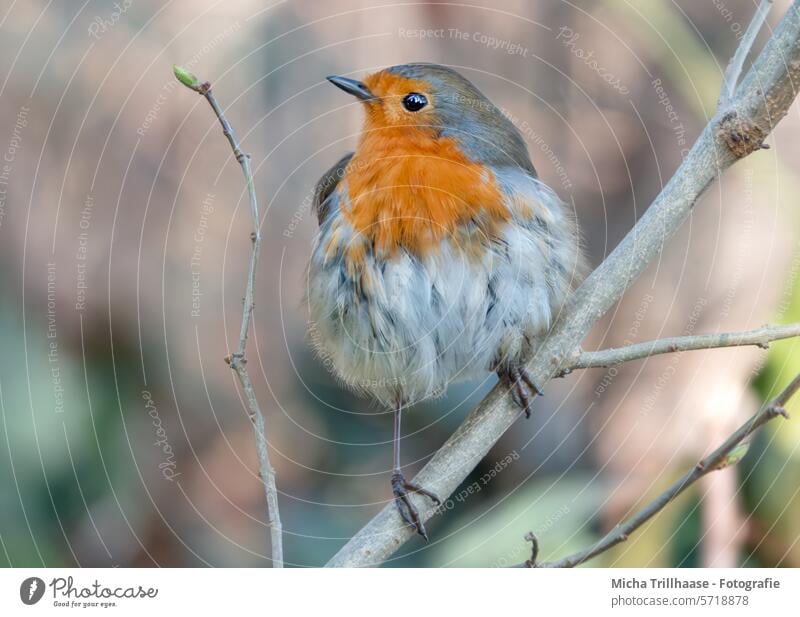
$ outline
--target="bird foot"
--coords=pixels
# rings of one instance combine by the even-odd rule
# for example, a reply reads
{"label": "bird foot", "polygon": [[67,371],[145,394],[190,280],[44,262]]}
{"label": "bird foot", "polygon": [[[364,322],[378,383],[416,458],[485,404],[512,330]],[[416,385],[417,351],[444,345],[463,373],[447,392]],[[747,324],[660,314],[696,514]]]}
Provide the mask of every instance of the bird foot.
{"label": "bird foot", "polygon": [[533,381],[528,373],[524,368],[514,367],[510,367],[498,372],[500,377],[508,382],[511,388],[511,394],[516,404],[525,411],[526,420],[531,417],[532,401],[536,395],[542,395],[542,391]]}
{"label": "bird foot", "polygon": [[428,537],[425,527],[416,508],[408,497],[409,493],[417,493],[425,496],[432,500],[435,504],[440,505],[441,501],[438,496],[414,483],[407,481],[401,473],[397,472],[392,475],[391,481],[394,497],[395,504],[398,509],[403,520],[409,525],[427,541]]}

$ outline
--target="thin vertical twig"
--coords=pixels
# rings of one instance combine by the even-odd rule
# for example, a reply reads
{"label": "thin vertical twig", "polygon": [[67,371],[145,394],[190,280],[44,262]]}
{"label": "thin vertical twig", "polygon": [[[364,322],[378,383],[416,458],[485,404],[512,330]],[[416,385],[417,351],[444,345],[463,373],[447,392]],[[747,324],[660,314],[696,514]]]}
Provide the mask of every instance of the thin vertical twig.
{"label": "thin vertical twig", "polygon": [[257,264],[259,259],[261,243],[260,220],[257,199],[249,154],[244,153],[231,126],[214,96],[210,82],[202,82],[186,70],[176,66],[174,70],[176,77],[182,84],[200,94],[207,100],[222,126],[223,132],[230,144],[234,155],[242,169],[247,186],[252,226],[253,230],[250,235],[251,243],[251,252],[243,306],[242,320],[237,350],[225,359],[237,375],[246,397],[250,417],[254,427],[260,476],[265,490],[273,567],[283,568],[283,546],[282,527],[278,504],[278,495],[274,470],[270,463],[264,418],[247,370],[246,345],[255,305],[254,299]]}

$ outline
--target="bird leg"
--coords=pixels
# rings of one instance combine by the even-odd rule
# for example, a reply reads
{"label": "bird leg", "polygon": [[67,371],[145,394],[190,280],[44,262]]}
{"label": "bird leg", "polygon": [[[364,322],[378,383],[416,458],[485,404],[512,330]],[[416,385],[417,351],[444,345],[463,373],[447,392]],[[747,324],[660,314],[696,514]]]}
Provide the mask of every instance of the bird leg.
{"label": "bird leg", "polygon": [[395,504],[403,520],[428,541],[427,532],[416,508],[409,497],[409,493],[416,493],[426,496],[438,505],[442,502],[437,495],[412,482],[407,481],[402,473],[400,463],[400,448],[402,403],[398,403],[395,408],[394,419],[393,460],[393,470],[391,481]]}
{"label": "bird leg", "polygon": [[500,378],[508,382],[511,388],[511,394],[516,404],[525,411],[526,418],[531,418],[532,400],[536,395],[542,395],[541,391],[532,380],[530,376],[526,370],[518,366],[509,366],[498,370],[498,374]]}

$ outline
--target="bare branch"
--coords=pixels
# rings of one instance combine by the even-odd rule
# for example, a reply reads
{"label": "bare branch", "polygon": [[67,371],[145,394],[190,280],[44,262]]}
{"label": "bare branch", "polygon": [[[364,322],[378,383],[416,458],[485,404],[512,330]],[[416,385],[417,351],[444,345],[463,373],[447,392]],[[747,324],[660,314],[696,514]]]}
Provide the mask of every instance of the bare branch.
{"label": "bare branch", "polygon": [[[593,325],[622,295],[627,288],[662,249],[665,242],[681,225],[707,187],[727,168],[740,158],[760,148],[763,140],[786,113],[796,94],[794,85],[800,74],[800,0],[795,0],[736,92],[727,109],[718,111],[706,127],[674,175],[639,221],[612,253],[584,282],[568,300],[559,318],[526,370],[540,388],[567,366],[574,352]],[[442,496],[450,495],[484,457],[521,413],[499,383],[468,417],[413,480]],[[415,533],[403,524],[393,504],[389,503],[329,561],[328,566],[361,566],[381,564]],[[423,521],[429,520],[436,509],[424,500],[411,495]]]}
{"label": "bare branch", "polygon": [[775,398],[764,405],[761,409],[742,425],[720,446],[628,520],[617,525],[596,543],[587,549],[553,562],[535,563],[536,567],[575,567],[627,540],[631,534],[654,516],[702,477],[715,470],[724,468],[737,462],[744,453],[737,451],[754,431],[776,417],[781,416],[788,419],[784,406],[800,387],[800,374]]}
{"label": "bare branch", "polygon": [[264,418],[247,370],[246,345],[254,308],[254,295],[256,274],[261,242],[259,210],[249,155],[242,151],[232,127],[226,118],[213,93],[210,82],[201,83],[195,76],[178,66],[173,69],[177,79],[186,86],[204,96],[214,111],[232,148],[234,156],[241,166],[247,185],[252,226],[253,230],[250,236],[252,246],[243,306],[243,312],[237,351],[225,360],[237,374],[247,400],[249,414],[254,426],[257,454],[259,462],[259,473],[265,490],[273,567],[283,568],[283,549],[282,526],[279,513],[277,489],[274,470],[270,463]]}
{"label": "bare branch", "polygon": [[729,104],[733,97],[745,60],[751,49],[756,37],[762,26],[772,6],[773,0],[762,0],[744,34],[733,57],[727,66],[724,74],[722,86],[718,103],[718,108],[724,108]]}
{"label": "bare branch", "polygon": [[662,354],[704,349],[743,346],[757,346],[766,349],[770,343],[778,340],[800,336],[800,323],[780,326],[767,326],[749,331],[674,337],[643,342],[619,348],[610,348],[605,350],[580,352],[575,360],[560,373],[564,376],[573,370],[591,368],[608,367],[626,362]]}

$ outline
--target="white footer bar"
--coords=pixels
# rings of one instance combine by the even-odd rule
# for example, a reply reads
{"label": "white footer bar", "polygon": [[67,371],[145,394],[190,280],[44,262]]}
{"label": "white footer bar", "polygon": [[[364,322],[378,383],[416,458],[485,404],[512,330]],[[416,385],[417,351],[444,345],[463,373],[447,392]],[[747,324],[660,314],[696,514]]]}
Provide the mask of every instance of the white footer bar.
{"label": "white footer bar", "polygon": [[201,610],[203,615],[305,615],[309,614],[388,617],[444,613],[492,615],[492,611],[522,610],[527,614],[561,614],[565,611],[586,611],[586,615],[663,614],[680,609],[682,614],[725,615],[781,611],[774,614],[795,614],[800,604],[800,570],[778,569],[583,569],[569,570],[505,569],[453,569],[431,570],[391,569],[346,570],[298,569],[274,570],[232,569],[0,569],[0,615],[93,614],[101,612],[116,615],[183,615],[188,610]]}

